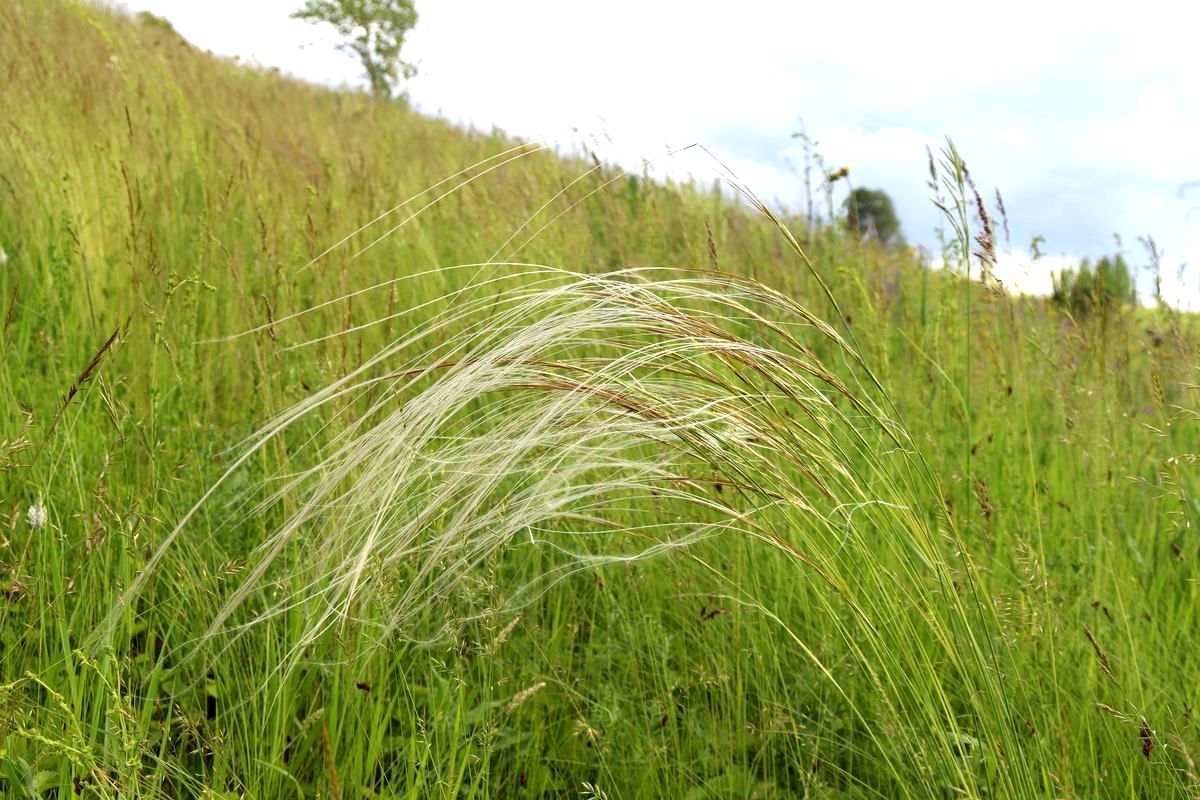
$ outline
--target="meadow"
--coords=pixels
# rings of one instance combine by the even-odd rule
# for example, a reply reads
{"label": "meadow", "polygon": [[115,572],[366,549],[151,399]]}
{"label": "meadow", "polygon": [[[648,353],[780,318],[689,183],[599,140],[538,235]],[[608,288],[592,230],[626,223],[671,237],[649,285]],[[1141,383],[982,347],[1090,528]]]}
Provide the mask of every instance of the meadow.
{"label": "meadow", "polygon": [[164,25],[65,0],[14,0],[0,14],[0,563],[0,796],[17,798],[140,797],[1188,798],[1200,796],[1200,621],[1198,617],[1196,319],[1165,306],[1068,312],[1041,298],[1011,295],[986,274],[991,251],[1005,246],[1005,220],[983,207],[953,147],[932,157],[930,193],[946,207],[944,269],[932,270],[915,250],[864,243],[837,224],[775,214],[749,192],[667,182],[489,132],[464,129],[367,96],[312,86],[201,53]]}

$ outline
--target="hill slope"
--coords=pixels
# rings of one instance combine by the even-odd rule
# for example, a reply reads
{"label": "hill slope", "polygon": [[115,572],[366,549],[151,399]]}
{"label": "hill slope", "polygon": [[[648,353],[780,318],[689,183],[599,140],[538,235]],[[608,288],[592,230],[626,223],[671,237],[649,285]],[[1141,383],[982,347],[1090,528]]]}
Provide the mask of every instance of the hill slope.
{"label": "hill slope", "polygon": [[[823,229],[802,235],[811,272],[771,222],[712,190],[664,185],[389,106],[211,58],[161,26],[54,0],[10,4],[0,15],[5,88],[0,93],[0,302],[3,306],[0,461],[0,752],[9,786],[24,784],[111,796],[557,796],[578,792],[610,797],[979,796],[1017,786],[1040,796],[1194,796],[1200,731],[1193,713],[1200,685],[1193,457],[1200,445],[1190,391],[1197,341],[1170,312],[1069,321],[1039,301],[1016,300]],[[99,651],[79,650],[174,526],[223,472],[240,442],[273,416],[352,372],[383,345],[446,309],[481,269],[434,269],[499,259],[547,264],[597,276],[619,266],[715,267],[765,282],[836,326],[871,365],[934,480],[911,495],[913,523],[943,536],[946,585],[901,570],[902,548],[869,540],[879,521],[805,559],[847,589],[872,585],[879,607],[834,598],[793,555],[749,541],[712,540],[656,560],[604,568],[557,583],[515,610],[507,590],[533,567],[520,553],[485,559],[461,596],[436,598],[455,633],[422,646],[402,637],[369,651],[370,632],[352,625],[330,636],[294,671],[277,670],[305,624],[298,609],[273,616],[205,661],[180,662],[180,652],[204,633],[262,542],[299,502],[287,494],[253,514],[235,513],[273,475],[312,464],[306,438],[323,445],[367,413],[350,401],[263,448],[192,522]],[[955,687],[950,663],[863,658],[875,630],[918,655],[989,644],[996,674]],[[249,603],[253,612],[307,588],[284,571]],[[803,341],[841,377],[855,365],[828,337]],[[407,275],[406,279],[288,320],[288,315]],[[722,321],[756,342],[772,336],[743,319]],[[867,475],[884,456],[858,454],[846,466]],[[955,730],[919,730],[920,714],[952,720]],[[855,613],[869,617],[858,641],[843,632]],[[992,683],[1005,689],[1005,706],[980,704]],[[954,629],[939,611],[969,605]],[[652,505],[654,525],[680,519]],[[351,336],[322,337],[390,317]],[[885,579],[915,581],[887,596]],[[714,504],[741,504],[713,488]]]}

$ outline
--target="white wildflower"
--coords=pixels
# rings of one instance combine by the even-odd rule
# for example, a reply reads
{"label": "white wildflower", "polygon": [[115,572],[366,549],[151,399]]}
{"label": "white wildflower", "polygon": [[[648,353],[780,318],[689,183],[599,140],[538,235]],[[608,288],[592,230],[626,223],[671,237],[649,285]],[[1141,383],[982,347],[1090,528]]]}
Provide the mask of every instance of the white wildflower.
{"label": "white wildflower", "polygon": [[28,521],[32,528],[36,530],[43,528],[46,524],[48,519],[47,511],[40,498],[28,511]]}
{"label": "white wildflower", "polygon": [[8,262],[8,255],[2,246],[0,246],[0,267],[6,266]]}

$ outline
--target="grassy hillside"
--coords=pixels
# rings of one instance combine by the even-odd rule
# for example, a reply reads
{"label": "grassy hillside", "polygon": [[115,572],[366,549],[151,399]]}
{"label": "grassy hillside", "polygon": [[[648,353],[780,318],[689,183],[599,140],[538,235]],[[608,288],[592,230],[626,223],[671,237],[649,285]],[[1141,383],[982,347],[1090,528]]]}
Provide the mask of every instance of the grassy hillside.
{"label": "grassy hillside", "polygon": [[[1045,305],[922,267],[910,253],[869,248],[831,228],[790,230],[711,189],[662,184],[368,100],[210,58],[163,26],[60,0],[19,0],[0,11],[0,316],[0,789],[15,797],[1037,797],[1193,797],[1200,794],[1200,659],[1194,454],[1199,452],[1193,321],[1165,309],[1072,319]],[[246,439],[296,407],[307,412],[252,452]],[[960,223],[982,230],[949,162],[945,192],[962,192]],[[160,550],[211,486],[217,490]]]}

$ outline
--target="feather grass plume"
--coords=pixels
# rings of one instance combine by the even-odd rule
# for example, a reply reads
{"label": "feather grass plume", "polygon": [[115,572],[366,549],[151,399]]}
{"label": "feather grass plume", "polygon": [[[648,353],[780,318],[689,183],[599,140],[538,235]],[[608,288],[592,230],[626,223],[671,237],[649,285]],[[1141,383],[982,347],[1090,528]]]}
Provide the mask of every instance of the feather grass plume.
{"label": "feather grass plume", "polygon": [[[345,621],[372,622],[381,639],[403,631],[438,598],[450,597],[481,563],[509,546],[550,548],[562,556],[559,564],[533,581],[542,584],[583,565],[644,556],[713,535],[738,531],[792,551],[791,536],[779,528],[781,509],[834,529],[839,542],[855,510],[874,502],[847,466],[879,448],[904,453],[903,431],[825,366],[803,340],[819,340],[839,353],[848,346],[836,332],[780,293],[732,275],[643,268],[587,277],[547,268],[524,267],[517,275],[518,288],[496,296],[459,297],[450,312],[424,325],[264,428],[260,442],[322,408],[372,390],[372,400],[331,440],[318,464],[285,480],[271,499],[298,494],[305,498],[296,513],[260,548],[257,565],[209,631],[217,632],[291,544],[305,540],[301,586],[310,621],[302,647]],[[410,350],[456,328],[462,329],[411,359]],[[678,508],[670,525],[652,521],[663,504]],[[617,542],[619,553],[598,552],[585,538]],[[928,554],[929,542],[912,542],[915,552]]]}
{"label": "feather grass plume", "polygon": [[238,634],[278,613],[300,610],[306,622],[292,650],[293,662],[328,638],[356,640],[359,653],[401,639],[437,636],[473,612],[465,598],[484,564],[510,556],[536,568],[510,570],[509,603],[520,607],[552,583],[582,569],[661,555],[712,537],[747,537],[786,554],[818,599],[818,609],[852,659],[851,665],[826,663],[826,643],[806,641],[803,620],[782,620],[763,599],[739,599],[779,622],[852,710],[899,787],[923,786],[920,774],[951,776],[963,791],[1028,790],[1034,779],[1010,760],[1026,746],[1014,733],[993,611],[977,594],[972,567],[941,508],[937,486],[862,360],[847,340],[792,299],[754,281],[718,272],[644,268],[586,275],[535,265],[490,265],[494,273],[342,378],[268,423],[247,445],[243,459],[302,420],[321,416],[330,431],[311,467],[280,478],[266,503],[291,498],[295,511],[261,546],[202,641]]}

